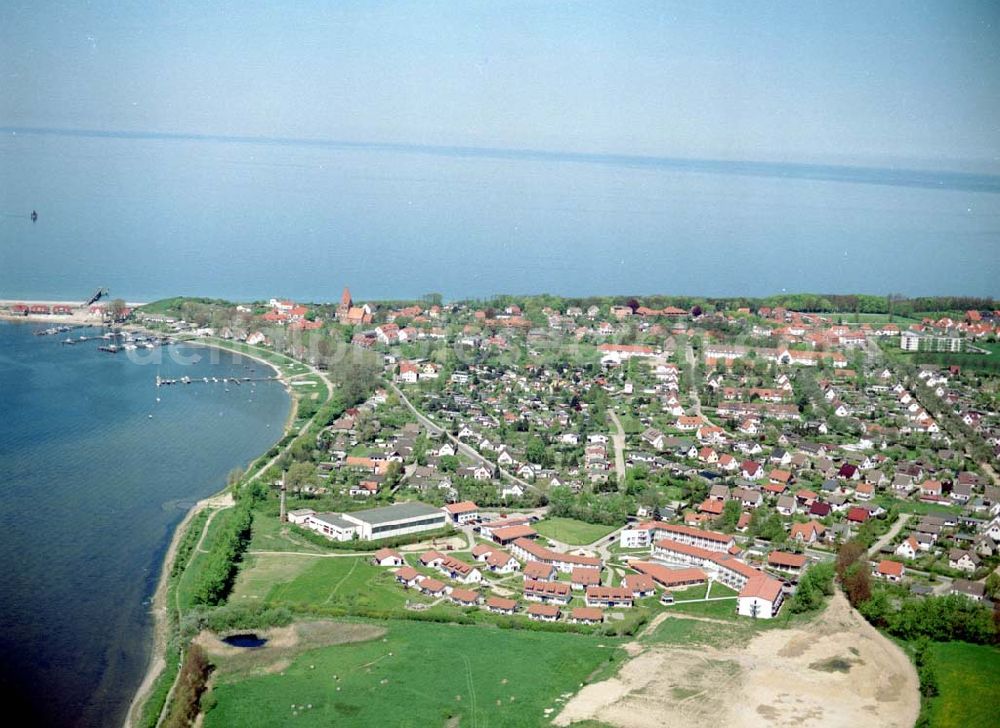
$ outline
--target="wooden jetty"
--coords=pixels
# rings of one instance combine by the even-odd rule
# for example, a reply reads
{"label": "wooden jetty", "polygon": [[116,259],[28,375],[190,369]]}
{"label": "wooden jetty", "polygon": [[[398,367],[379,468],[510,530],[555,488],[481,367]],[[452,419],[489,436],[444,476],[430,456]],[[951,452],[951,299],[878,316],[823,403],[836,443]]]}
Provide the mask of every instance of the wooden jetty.
{"label": "wooden jetty", "polygon": [[279,381],[279,376],[261,377],[204,377],[200,379],[193,379],[187,376],[173,379],[169,378],[164,378],[158,375],[155,377],[155,386],[158,387],[179,384],[206,383],[204,384],[215,383],[241,385],[245,383],[250,383],[272,381]]}

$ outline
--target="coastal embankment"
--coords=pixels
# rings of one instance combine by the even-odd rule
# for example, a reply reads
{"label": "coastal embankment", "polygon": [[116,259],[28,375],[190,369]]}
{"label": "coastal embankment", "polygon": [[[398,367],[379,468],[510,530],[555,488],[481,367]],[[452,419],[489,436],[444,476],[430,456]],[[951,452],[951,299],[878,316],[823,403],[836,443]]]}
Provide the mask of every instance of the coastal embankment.
{"label": "coastal embankment", "polygon": [[[130,728],[140,724],[146,702],[150,699],[166,666],[167,649],[170,638],[169,599],[171,579],[179,545],[198,514],[207,508],[216,511],[233,506],[232,495],[228,487],[192,507],[175,530],[163,562],[152,603],[154,622],[153,646],[145,675],[133,698],[124,723],[126,728]],[[289,378],[281,368],[281,362],[304,366],[321,378],[327,388],[327,395],[332,394],[333,384],[325,374],[310,366],[276,353],[264,351],[254,351],[251,347],[215,340],[183,339],[184,344],[218,349],[250,358],[274,370],[292,398],[292,405],[279,441],[291,434],[299,435],[307,430],[315,418],[310,418],[297,432],[294,428],[299,394],[291,384]],[[269,469],[284,451],[278,453],[246,474],[247,481],[253,481]],[[207,520],[201,527],[203,536],[208,526]],[[168,692],[166,703],[170,704]]]}

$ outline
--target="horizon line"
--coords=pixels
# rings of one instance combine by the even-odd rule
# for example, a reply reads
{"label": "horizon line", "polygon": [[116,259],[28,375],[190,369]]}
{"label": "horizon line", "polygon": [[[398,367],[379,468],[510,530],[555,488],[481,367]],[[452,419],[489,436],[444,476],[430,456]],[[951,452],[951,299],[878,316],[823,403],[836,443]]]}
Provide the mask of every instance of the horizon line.
{"label": "horizon line", "polygon": [[[898,303],[918,301],[924,299],[943,299],[947,298],[977,300],[996,304],[1000,299],[992,295],[981,295],[956,293],[911,295],[894,293],[880,294],[857,292],[838,293],[834,292],[812,292],[806,291],[771,293],[764,295],[707,295],[688,293],[599,293],[584,295],[563,295],[544,292],[524,293],[495,293],[484,296],[471,296],[447,299],[442,292],[433,291],[411,297],[362,298],[358,301],[389,304],[418,302],[429,295],[442,295],[442,305],[489,303],[497,299],[526,299],[551,297],[567,301],[583,301],[589,299],[652,299],[656,298],[677,299],[687,298],[701,300],[707,303],[744,301],[761,302],[770,299],[811,296],[820,298],[833,297],[865,297],[885,299],[891,296]],[[129,305],[142,306],[173,299],[208,299],[230,304],[261,303],[280,296],[258,297],[215,297],[203,294],[180,294],[144,301],[126,301]],[[57,298],[0,297],[0,306],[15,304],[56,304],[77,302],[78,298],[61,299]],[[288,300],[292,300],[298,303],[321,306],[337,305],[337,299],[333,298],[326,301],[284,296]],[[866,313],[858,312],[823,311],[802,311],[808,313]]]}
{"label": "horizon line", "polygon": [[1000,193],[1000,175],[957,171],[798,162],[781,162],[586,152],[480,146],[442,145],[395,142],[357,141],[316,138],[212,134],[189,132],[168,132],[0,126],[0,133],[14,135],[21,134],[43,136],[209,142],[348,149],[465,158],[486,158],[519,161],[561,162],[672,170],[698,173],[854,183],[929,189]]}

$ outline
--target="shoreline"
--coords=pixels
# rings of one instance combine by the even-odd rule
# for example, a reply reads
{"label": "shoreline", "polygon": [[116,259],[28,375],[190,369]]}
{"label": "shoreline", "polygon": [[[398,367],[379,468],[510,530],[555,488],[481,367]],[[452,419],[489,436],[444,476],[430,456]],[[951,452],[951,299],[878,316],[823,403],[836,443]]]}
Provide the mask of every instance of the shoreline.
{"label": "shoreline", "polygon": [[[232,502],[229,486],[224,483],[221,488],[200,499],[191,506],[173,529],[159,567],[154,590],[149,598],[148,614],[152,615],[152,631],[143,637],[149,640],[150,652],[142,671],[137,687],[132,691],[123,716],[112,718],[113,721],[122,720],[121,726],[137,725],[145,701],[149,698],[158,678],[167,666],[165,658],[170,636],[168,594],[172,571],[180,543],[197,514],[207,509],[214,510],[231,506]],[[253,352],[241,351],[213,341],[179,339],[177,343],[214,349],[249,359],[270,368],[289,396],[288,411],[281,430],[272,442],[246,462],[233,465],[247,467],[259,462],[264,454],[279,443],[291,432],[295,422],[300,395],[278,365]],[[0,326],[8,324],[56,325],[68,317],[47,315],[15,316],[0,311]],[[161,335],[144,326],[135,324],[124,324],[123,329]],[[100,321],[77,321],[68,322],[79,327],[102,326]],[[259,475],[272,463],[268,460],[256,468]]]}
{"label": "shoreline", "polygon": [[[153,641],[149,659],[142,680],[134,693],[123,721],[124,728],[130,728],[135,725],[138,711],[143,707],[156,681],[166,666],[165,656],[168,637],[167,594],[171,571],[176,557],[177,548],[190,523],[199,512],[222,501],[228,494],[228,486],[224,486],[221,490],[199,501],[192,506],[175,528],[160,568],[157,584],[152,597],[150,611],[154,620],[152,637]],[[179,343],[191,344],[224,351],[246,357],[272,368],[291,398],[291,405],[281,434],[276,443],[281,441],[289,432],[294,423],[298,396],[278,367],[260,356],[231,349],[215,343],[184,340]]]}
{"label": "shoreline", "polygon": [[[81,300],[58,300],[0,299],[0,320],[31,323],[50,323],[54,325],[103,325],[103,320],[100,315],[91,313],[89,309],[83,306]],[[19,314],[11,312],[10,308],[15,305],[23,305],[68,306],[72,308],[72,313],[67,314],[35,313]],[[138,302],[126,302],[127,307],[135,309],[145,304]]]}

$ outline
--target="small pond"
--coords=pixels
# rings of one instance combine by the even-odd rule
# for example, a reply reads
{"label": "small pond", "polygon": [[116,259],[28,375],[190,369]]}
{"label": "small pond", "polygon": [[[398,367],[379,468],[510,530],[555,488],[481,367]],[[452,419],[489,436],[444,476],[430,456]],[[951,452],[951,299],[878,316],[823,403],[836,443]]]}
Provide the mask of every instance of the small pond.
{"label": "small pond", "polygon": [[238,634],[228,636],[222,639],[223,642],[229,645],[242,648],[258,648],[263,646],[267,643],[267,639],[254,634]]}

